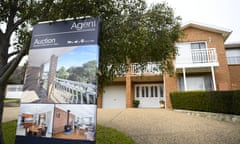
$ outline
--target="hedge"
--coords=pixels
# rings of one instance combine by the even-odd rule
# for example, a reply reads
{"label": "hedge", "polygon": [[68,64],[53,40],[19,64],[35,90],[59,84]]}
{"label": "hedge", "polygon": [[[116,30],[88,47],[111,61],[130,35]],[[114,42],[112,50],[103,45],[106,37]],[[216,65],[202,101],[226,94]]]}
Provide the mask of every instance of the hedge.
{"label": "hedge", "polygon": [[184,109],[188,110],[201,111],[219,113],[235,114],[240,115],[240,90],[236,91],[198,91],[180,92],[176,92],[170,93],[170,96],[173,109]]}

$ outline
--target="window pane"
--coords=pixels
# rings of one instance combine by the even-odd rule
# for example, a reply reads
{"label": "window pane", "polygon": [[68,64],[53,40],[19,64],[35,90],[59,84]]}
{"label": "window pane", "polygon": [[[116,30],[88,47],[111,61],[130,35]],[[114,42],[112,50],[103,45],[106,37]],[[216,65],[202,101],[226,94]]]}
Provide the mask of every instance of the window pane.
{"label": "window pane", "polygon": [[144,87],[142,87],[142,97],[145,97],[145,92],[144,94],[145,90],[144,92]]}
{"label": "window pane", "polygon": [[80,91],[76,92],[78,93],[78,103],[81,104],[82,104],[81,101],[82,96]]}
{"label": "window pane", "polygon": [[204,78],[202,77],[188,77],[186,78],[187,84],[187,89],[190,90],[204,90],[205,89],[204,84]]}
{"label": "window pane", "polygon": [[179,91],[184,91],[184,84],[183,77],[179,77],[178,80],[178,87]]}
{"label": "window pane", "polygon": [[139,95],[139,87],[137,85],[136,90],[136,96],[138,99]]}
{"label": "window pane", "polygon": [[213,90],[213,87],[212,80],[211,76],[205,76],[204,78],[205,90]]}
{"label": "window pane", "polygon": [[158,88],[159,87],[155,86],[155,97],[158,97]]}
{"label": "window pane", "polygon": [[228,64],[240,64],[240,49],[228,49],[226,50],[227,60]]}
{"label": "window pane", "polygon": [[145,87],[146,91],[146,97],[148,97],[148,87]]}
{"label": "window pane", "polygon": [[151,96],[152,98],[154,94],[153,93],[153,86],[151,86]]}
{"label": "window pane", "polygon": [[191,48],[195,50],[201,49],[205,49],[206,47],[205,42],[202,42],[198,43],[191,43]]}
{"label": "window pane", "polygon": [[160,86],[160,97],[163,97],[163,88],[164,87]]}

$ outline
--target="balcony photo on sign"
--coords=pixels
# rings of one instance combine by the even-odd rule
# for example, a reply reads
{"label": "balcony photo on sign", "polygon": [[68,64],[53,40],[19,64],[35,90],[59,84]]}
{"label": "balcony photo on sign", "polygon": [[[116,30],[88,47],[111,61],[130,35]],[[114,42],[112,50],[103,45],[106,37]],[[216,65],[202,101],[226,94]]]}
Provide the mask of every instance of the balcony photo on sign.
{"label": "balcony photo on sign", "polygon": [[[29,65],[27,69],[27,76],[25,82],[23,95],[22,99],[22,103],[57,103],[80,104],[96,104],[97,91],[96,80],[97,80],[96,76],[98,55],[98,46],[91,45],[89,46],[80,46],[76,48],[72,47],[68,48],[56,48],[48,49],[30,50],[30,58]],[[36,58],[39,57],[39,60]]]}

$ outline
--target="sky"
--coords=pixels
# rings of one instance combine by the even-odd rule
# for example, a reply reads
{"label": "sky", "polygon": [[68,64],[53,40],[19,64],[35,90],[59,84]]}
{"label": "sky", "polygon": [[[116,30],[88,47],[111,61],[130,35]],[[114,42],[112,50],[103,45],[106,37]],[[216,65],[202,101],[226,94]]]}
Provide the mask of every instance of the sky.
{"label": "sky", "polygon": [[182,19],[182,23],[186,23],[190,21],[193,21],[209,25],[211,25],[231,30],[233,32],[232,33],[225,43],[240,42],[240,20],[239,16],[240,12],[240,0],[146,0],[148,6],[151,4],[159,3],[163,2],[167,2],[169,6],[173,8],[176,16],[180,16]]}
{"label": "sky", "polygon": [[83,64],[93,60],[98,61],[98,46],[96,45],[91,45],[87,46],[81,46],[68,53],[64,55],[59,57],[58,59],[58,63],[57,70],[61,67],[63,66],[67,69],[72,66],[77,67],[79,67],[83,65]]}
{"label": "sky", "polygon": [[[98,61],[98,49],[99,49],[97,45],[87,45],[89,46],[83,45],[85,46],[80,46],[69,52],[59,57],[58,56],[57,69],[58,71],[61,67],[65,67],[66,70],[71,67],[79,67],[83,65],[83,64],[93,60]],[[49,63],[46,63],[44,67],[44,72],[49,71]]]}

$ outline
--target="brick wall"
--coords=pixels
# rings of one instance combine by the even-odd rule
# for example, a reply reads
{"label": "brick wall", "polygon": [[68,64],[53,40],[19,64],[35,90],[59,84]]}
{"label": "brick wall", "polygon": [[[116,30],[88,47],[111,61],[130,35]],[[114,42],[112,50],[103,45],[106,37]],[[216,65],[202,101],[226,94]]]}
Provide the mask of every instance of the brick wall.
{"label": "brick wall", "polygon": [[[61,110],[63,109],[55,108],[54,117],[54,123],[53,130],[53,134],[55,134],[59,133],[64,132],[64,127],[67,123],[67,111]],[[70,113],[69,116],[69,123],[72,124],[75,118],[75,115],[74,115]]]}
{"label": "brick wall", "polygon": [[[183,30],[184,34],[185,34],[183,38],[179,41],[183,42],[187,42],[206,41],[207,43],[207,47],[210,48],[216,48],[217,56],[218,56],[219,66],[214,68],[215,72],[215,76],[217,88],[219,90],[229,90],[231,89],[230,82],[230,75],[228,67],[226,58],[226,54],[224,46],[224,40],[221,34],[205,31],[195,28],[190,27]],[[170,77],[168,74],[165,74],[165,80],[164,78],[165,85],[166,105],[167,108],[172,108],[169,95],[171,92],[178,91],[178,88],[177,77],[175,76]]]}
{"label": "brick wall", "polygon": [[240,90],[240,65],[230,65],[228,66],[229,68],[231,82],[231,86],[232,90]]}
{"label": "brick wall", "polygon": [[131,79],[131,75],[128,73],[126,76],[126,108],[130,108],[133,107],[133,98],[134,100],[133,93],[134,89],[131,87],[133,87]]}
{"label": "brick wall", "polygon": [[170,76],[169,74],[165,74],[164,77],[165,90],[166,102],[166,108],[167,108],[171,109],[172,107],[170,99],[170,93],[176,91],[178,91],[178,87],[177,80],[176,76]]}
{"label": "brick wall", "polygon": [[180,41],[184,42],[201,41],[207,41],[207,47],[210,48],[216,48],[216,50],[218,58],[219,66],[217,67],[215,67],[215,74],[217,89],[220,90],[229,90],[231,89],[230,82],[230,76],[228,68],[226,56],[226,52],[224,46],[224,40],[222,35],[220,34],[207,31],[199,30],[201,29],[191,28],[192,27],[184,29],[185,37]]}

